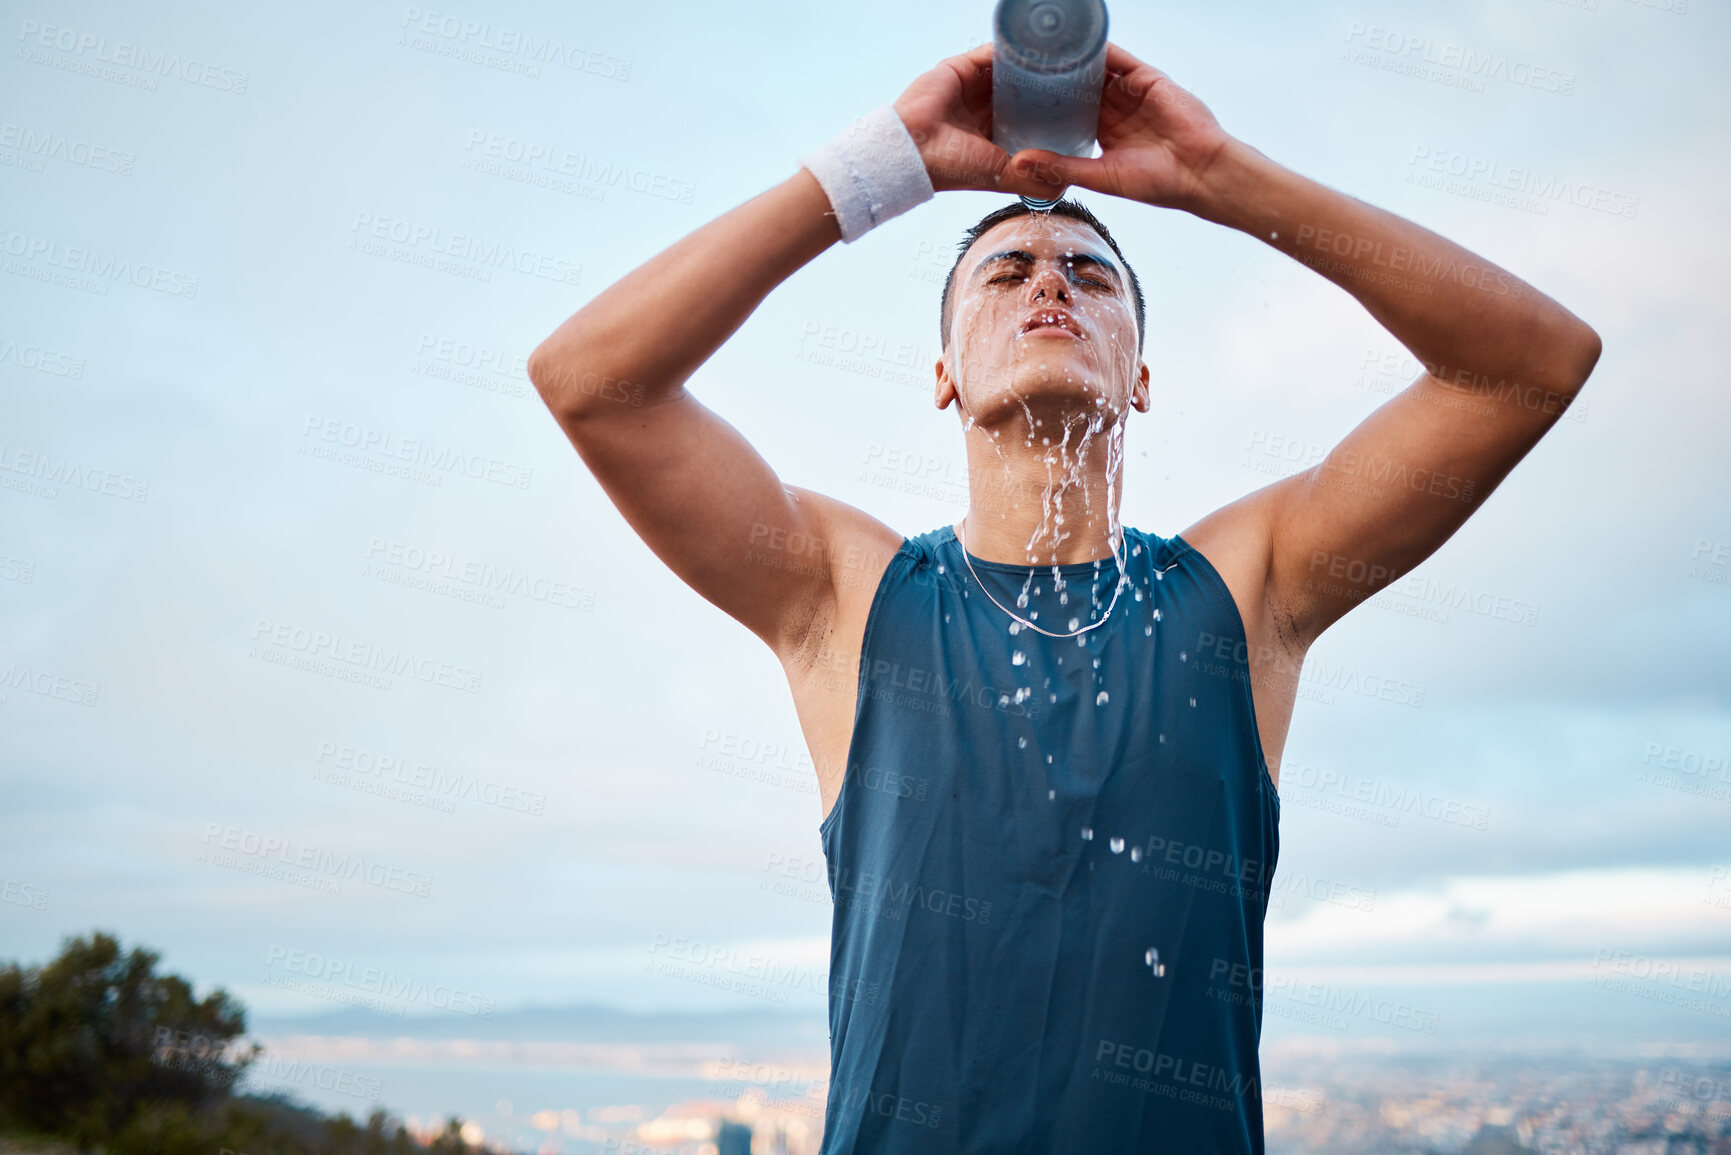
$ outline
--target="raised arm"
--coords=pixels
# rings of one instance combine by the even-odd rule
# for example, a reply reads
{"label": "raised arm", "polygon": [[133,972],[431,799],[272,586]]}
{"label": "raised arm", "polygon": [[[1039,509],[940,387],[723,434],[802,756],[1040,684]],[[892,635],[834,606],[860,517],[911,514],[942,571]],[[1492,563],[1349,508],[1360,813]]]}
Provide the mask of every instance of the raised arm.
{"label": "raised arm", "polygon": [[1601,353],[1598,335],[1571,312],[1506,271],[1412,222],[1299,176],[1222,131],[1204,106],[1157,70],[1112,45],[1101,117],[1102,157],[1082,161],[1031,152],[1017,157],[1055,183],[1070,183],[1177,209],[1241,230],[1312,268],[1352,294],[1428,371],[1353,429],[1319,465],[1266,487],[1185,531],[1189,538],[1230,522],[1235,550],[1266,550],[1251,563],[1263,572],[1264,605],[1279,622],[1281,637],[1300,653],[1333,621],[1440,548],[1553,424],[1581,389]]}
{"label": "raised arm", "polygon": [[1593,330],[1563,306],[1492,263],[1409,221],[1296,175],[1247,147],[1233,148],[1214,172],[1216,219],[1258,237],[1317,271],[1353,295],[1428,371],[1349,432],[1317,466],[1270,486],[1270,598],[1287,609],[1300,645],[1307,645],[1329,625],[1441,547],[1557,421],[1585,383],[1600,356],[1601,342]]}
{"label": "raised arm", "polygon": [[[843,577],[830,562],[849,507],[786,485],[738,431],[684,389],[685,381],[728,339],[776,286],[841,238],[830,203],[816,179],[803,167],[783,182],[696,230],[601,292],[536,348],[527,363],[531,380],[587,466],[634,530],[679,577],[782,654],[793,645]],[[943,62],[914,82],[894,106],[922,151],[934,189],[991,188],[1048,196],[1052,190],[1035,178],[1001,177],[1010,158],[990,143],[990,45]]]}
{"label": "raised arm", "polygon": [[[699,593],[779,650],[791,620],[788,611],[812,604],[827,584],[804,544],[823,537],[820,514],[784,487],[772,469],[736,429],[686,391],[683,383],[736,330],[771,290],[840,236],[824,192],[810,173],[801,168],[792,177],[691,233],[599,294],[536,348],[528,361],[529,377],[575,448],[615,506],[654,553]],[[786,555],[778,567],[771,537]],[[784,550],[790,536],[801,546],[796,553]]]}

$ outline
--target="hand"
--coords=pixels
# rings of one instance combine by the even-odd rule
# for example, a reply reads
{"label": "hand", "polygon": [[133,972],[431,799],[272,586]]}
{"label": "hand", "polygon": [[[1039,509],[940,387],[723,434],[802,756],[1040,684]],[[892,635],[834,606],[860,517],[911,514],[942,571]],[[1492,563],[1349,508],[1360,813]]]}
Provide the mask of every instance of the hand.
{"label": "hand", "polygon": [[1061,186],[1070,184],[1158,206],[1194,210],[1205,200],[1207,171],[1235,141],[1220,126],[1204,104],[1157,69],[1142,62],[1114,44],[1107,45],[1106,70],[1097,134],[1103,154],[1096,158],[1076,158],[1036,149],[1023,149],[1013,157],[1012,169],[1020,179],[1041,179]]}
{"label": "hand", "polygon": [[934,189],[995,191],[1048,199],[1058,196],[1062,187],[1044,182],[1038,174],[1016,172],[1010,167],[1011,156],[991,141],[992,108],[991,43],[946,60],[914,81],[893,106],[920,150]]}

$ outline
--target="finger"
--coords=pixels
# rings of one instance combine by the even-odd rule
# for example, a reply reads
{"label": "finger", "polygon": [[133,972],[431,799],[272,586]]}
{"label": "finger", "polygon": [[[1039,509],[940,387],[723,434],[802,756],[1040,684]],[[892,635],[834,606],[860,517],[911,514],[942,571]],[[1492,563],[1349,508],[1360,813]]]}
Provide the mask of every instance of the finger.
{"label": "finger", "polygon": [[1111,72],[1129,72],[1142,67],[1151,67],[1115,43],[1108,42],[1105,61],[1107,70]]}
{"label": "finger", "polygon": [[1028,164],[1026,159],[1036,155],[1051,155],[1038,150],[1022,150],[1012,157],[999,149],[1003,163],[996,175],[995,188],[1000,191],[1042,199],[1055,199],[1061,196],[1065,188],[1064,183],[1055,180],[1053,169]]}
{"label": "finger", "polygon": [[1108,167],[1102,159],[1074,157],[1039,149],[1022,149],[1011,158],[1010,171],[1020,179],[1059,188],[1075,185],[1097,191],[1110,193],[1114,191],[1107,183],[1109,179]]}
{"label": "finger", "polygon": [[978,46],[964,53],[948,58],[941,63],[950,65],[965,84],[983,73],[989,76],[994,53],[993,44],[987,43]]}
{"label": "finger", "polygon": [[1164,72],[1135,58],[1128,53],[1109,44],[1104,91],[1108,98],[1120,102],[1139,103],[1156,84],[1169,79]]}
{"label": "finger", "polygon": [[991,44],[976,47],[961,58],[966,61],[962,75],[962,90],[964,101],[973,102],[983,98],[989,102],[993,80],[992,66],[994,57]]}

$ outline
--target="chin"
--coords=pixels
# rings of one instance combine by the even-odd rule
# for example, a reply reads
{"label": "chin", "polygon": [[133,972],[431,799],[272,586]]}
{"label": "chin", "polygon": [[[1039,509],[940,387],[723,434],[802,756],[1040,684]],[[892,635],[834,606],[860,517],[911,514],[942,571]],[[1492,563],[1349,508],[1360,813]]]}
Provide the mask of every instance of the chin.
{"label": "chin", "polygon": [[1101,403],[1102,388],[1095,375],[1073,365],[1067,378],[1063,366],[1055,365],[1043,371],[1026,367],[1007,382],[995,382],[987,395],[978,397],[973,407],[982,422],[989,425],[1007,424],[1025,432],[1029,412],[1043,425],[1062,430],[1066,421],[1103,414],[1110,420],[1117,407],[1109,394]]}

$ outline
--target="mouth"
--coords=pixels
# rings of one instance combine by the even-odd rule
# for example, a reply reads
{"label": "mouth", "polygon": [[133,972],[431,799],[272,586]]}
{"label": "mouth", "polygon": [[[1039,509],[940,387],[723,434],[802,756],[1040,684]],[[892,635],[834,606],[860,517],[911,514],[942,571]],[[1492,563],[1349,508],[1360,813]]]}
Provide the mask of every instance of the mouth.
{"label": "mouth", "polygon": [[1065,334],[1077,339],[1085,339],[1082,330],[1075,320],[1067,311],[1060,309],[1042,309],[1026,319],[1018,331],[1017,336],[1021,337],[1037,332],[1044,334]]}

